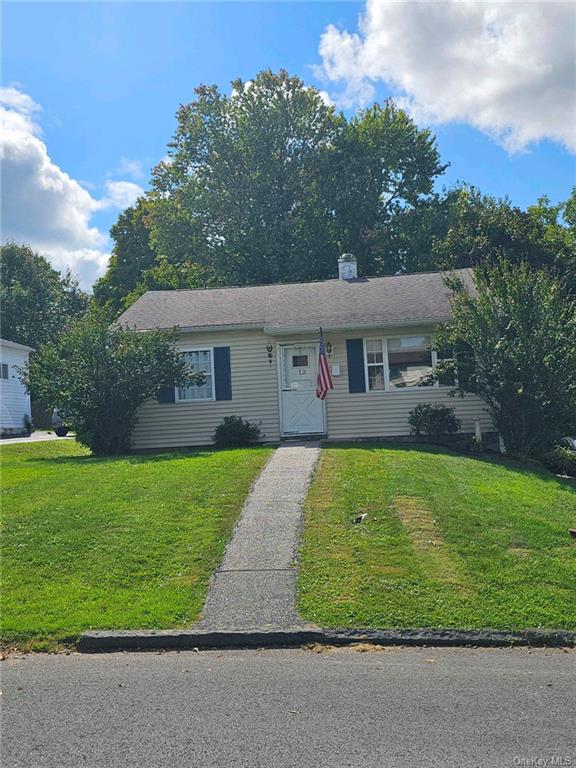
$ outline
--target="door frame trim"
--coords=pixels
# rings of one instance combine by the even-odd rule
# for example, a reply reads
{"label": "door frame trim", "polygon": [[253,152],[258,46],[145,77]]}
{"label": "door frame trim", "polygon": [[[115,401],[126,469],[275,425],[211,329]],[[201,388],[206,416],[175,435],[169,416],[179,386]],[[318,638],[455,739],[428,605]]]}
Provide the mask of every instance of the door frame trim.
{"label": "door frame trim", "polygon": [[280,428],[280,437],[294,437],[312,435],[319,435],[326,434],[326,400],[321,401],[322,405],[322,430],[310,432],[300,433],[286,432],[284,422],[283,386],[282,388],[284,369],[284,360],[283,349],[287,347],[306,346],[312,346],[315,352],[316,366],[317,364],[319,344],[318,340],[303,339],[299,341],[281,342],[277,342],[276,346],[277,368],[277,385],[279,406]]}

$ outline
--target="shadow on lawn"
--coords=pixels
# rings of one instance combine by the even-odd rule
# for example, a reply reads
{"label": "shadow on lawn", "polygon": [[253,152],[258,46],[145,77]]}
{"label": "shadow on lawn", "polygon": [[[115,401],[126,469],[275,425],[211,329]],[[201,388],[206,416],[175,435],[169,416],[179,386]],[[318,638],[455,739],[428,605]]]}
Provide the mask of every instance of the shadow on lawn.
{"label": "shadow on lawn", "polygon": [[23,462],[34,462],[52,465],[71,465],[102,464],[111,464],[123,462],[135,465],[155,463],[187,458],[193,458],[209,459],[219,452],[224,454],[225,450],[215,449],[195,449],[170,450],[151,453],[135,454],[131,453],[112,456],[104,456],[100,457],[92,455],[74,456],[67,456],[21,457]]}
{"label": "shadow on lawn", "polygon": [[444,445],[430,443],[383,441],[378,442],[338,443],[325,443],[324,447],[334,450],[347,451],[351,450],[375,453],[383,449],[406,453],[416,453],[432,455],[448,456],[496,466],[504,471],[529,476],[535,476],[547,482],[557,483],[571,490],[576,492],[576,481],[571,478],[566,478],[556,475],[535,460],[522,460],[508,456],[495,453],[485,453],[479,454],[456,450]]}

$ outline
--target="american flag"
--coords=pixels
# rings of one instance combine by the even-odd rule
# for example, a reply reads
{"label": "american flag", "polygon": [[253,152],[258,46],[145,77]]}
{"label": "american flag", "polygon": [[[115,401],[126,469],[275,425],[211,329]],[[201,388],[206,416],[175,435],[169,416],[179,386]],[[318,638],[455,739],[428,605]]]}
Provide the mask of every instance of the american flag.
{"label": "american flag", "polygon": [[316,395],[319,399],[324,400],[328,391],[334,388],[331,376],[330,369],[327,358],[326,353],[323,336],[322,329],[320,331],[318,370]]}

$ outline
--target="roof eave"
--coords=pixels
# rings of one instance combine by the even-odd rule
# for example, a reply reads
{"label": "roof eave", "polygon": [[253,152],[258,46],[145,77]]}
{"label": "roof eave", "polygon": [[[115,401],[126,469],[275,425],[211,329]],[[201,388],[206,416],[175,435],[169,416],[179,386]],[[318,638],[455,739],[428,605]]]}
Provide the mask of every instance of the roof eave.
{"label": "roof eave", "polygon": [[0,341],[3,345],[13,349],[17,349],[22,351],[31,352],[36,350],[32,346],[25,345],[7,340],[2,338]]}
{"label": "roof eave", "polygon": [[218,331],[255,330],[264,330],[264,323],[262,321],[254,323],[224,324],[195,326],[178,326],[179,333],[217,332]]}
{"label": "roof eave", "polygon": [[389,329],[420,326],[437,325],[450,321],[450,315],[440,316],[420,318],[413,318],[400,320],[388,321],[381,320],[361,323],[349,322],[336,324],[332,323],[296,326],[274,325],[270,324],[263,327],[266,334],[275,336],[318,332],[321,324],[323,331],[330,332],[353,330],[366,330],[384,328]]}
{"label": "roof eave", "polygon": [[[164,331],[175,327],[179,335],[195,333],[205,333],[233,331],[259,330],[270,336],[278,336],[297,335],[305,333],[318,332],[321,326],[324,331],[331,332],[353,330],[366,330],[384,328],[389,329],[442,324],[450,320],[450,315],[432,317],[412,318],[391,321],[379,320],[367,322],[317,323],[303,325],[267,324],[261,322],[255,323],[184,326],[165,326]],[[126,327],[126,330],[134,330],[142,332],[154,330],[158,328],[132,328]]]}
{"label": "roof eave", "polygon": [[181,325],[137,327],[136,325],[130,327],[127,323],[119,326],[124,330],[131,330],[141,332],[145,332],[155,330],[170,330],[175,329],[180,334],[191,333],[214,332],[244,330],[264,330],[264,324],[261,322],[257,323],[233,324],[202,325],[188,326]]}

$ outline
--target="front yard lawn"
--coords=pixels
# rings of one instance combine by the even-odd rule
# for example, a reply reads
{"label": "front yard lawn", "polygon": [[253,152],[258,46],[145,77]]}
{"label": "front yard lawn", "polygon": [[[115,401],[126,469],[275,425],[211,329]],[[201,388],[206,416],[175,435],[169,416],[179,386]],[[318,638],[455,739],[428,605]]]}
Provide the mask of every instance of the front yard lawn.
{"label": "front yard lawn", "polygon": [[88,629],[167,628],[189,625],[200,613],[210,576],[218,564],[251,485],[264,465],[272,449],[197,450],[97,459],[72,441],[9,445],[1,447],[3,528],[3,591],[2,642],[23,648],[50,649]]}
{"label": "front yard lawn", "polygon": [[[363,627],[447,627],[517,629],[538,627],[576,629],[576,541],[568,535],[568,528],[576,526],[576,482],[558,479],[548,473],[509,462],[456,455],[431,446],[377,445],[327,447],[323,452],[306,505],[299,577],[299,605],[302,616],[321,625]],[[354,525],[353,518],[366,511],[365,521]]]}

